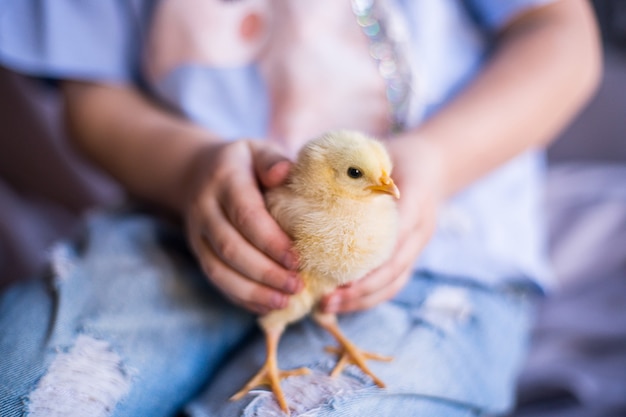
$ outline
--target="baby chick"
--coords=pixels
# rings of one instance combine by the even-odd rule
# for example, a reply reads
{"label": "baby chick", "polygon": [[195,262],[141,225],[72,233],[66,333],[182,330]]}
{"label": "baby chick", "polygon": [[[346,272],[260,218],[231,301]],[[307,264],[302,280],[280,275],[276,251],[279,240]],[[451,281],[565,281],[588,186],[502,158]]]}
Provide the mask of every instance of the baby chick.
{"label": "baby chick", "polygon": [[381,143],[360,133],[349,131],[335,131],[308,142],[301,151],[285,185],[271,190],[266,194],[266,203],[269,211],[279,224],[292,238],[300,259],[300,273],[305,285],[300,293],[290,296],[287,308],[273,311],[259,318],[259,323],[266,336],[267,358],[261,370],[238,392],[231,399],[236,401],[257,385],[270,385],[283,411],[290,413],[280,385],[280,379],[293,375],[300,375],[308,372],[307,368],[285,371],[278,370],[276,355],[278,342],[286,326],[312,312],[314,320],[333,335],[341,347],[332,351],[341,354],[338,363],[331,375],[337,375],[347,363],[356,364],[380,386],[385,386],[366,366],[365,359],[390,360],[380,356],[361,351],[348,340],[338,328],[336,316],[314,309],[321,298],[340,286],[361,278],[389,258],[394,247],[397,230],[397,211],[394,198],[399,199],[399,191],[391,178],[392,165],[389,156]]}

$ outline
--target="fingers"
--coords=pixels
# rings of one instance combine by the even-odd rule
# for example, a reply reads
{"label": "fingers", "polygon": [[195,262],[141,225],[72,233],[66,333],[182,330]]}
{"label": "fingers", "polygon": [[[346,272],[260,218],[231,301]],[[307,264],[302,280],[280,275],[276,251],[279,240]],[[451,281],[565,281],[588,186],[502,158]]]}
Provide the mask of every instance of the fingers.
{"label": "fingers", "polygon": [[283,308],[287,306],[288,298],[286,294],[254,281],[238,273],[227,265],[212,252],[206,242],[201,237],[193,244],[195,252],[201,254],[199,257],[203,269],[213,282],[232,302],[258,314],[265,314],[274,309]]}
{"label": "fingers", "polygon": [[293,163],[275,148],[266,144],[261,145],[259,142],[248,142],[251,153],[253,157],[255,174],[263,186],[267,188],[275,187],[283,183],[286,179],[292,164]]}
{"label": "fingers", "polygon": [[368,309],[392,298],[401,290],[408,280],[410,276],[410,269],[405,272],[395,276],[390,281],[386,280],[384,285],[380,286],[378,282],[364,278],[353,286],[339,289],[321,303],[321,310],[326,313],[344,313]]}
{"label": "fingers", "polygon": [[285,307],[288,294],[297,293],[302,287],[302,283],[296,273],[284,268],[248,242],[230,223],[217,202],[207,204],[196,213],[194,221],[189,223],[188,232],[193,250],[209,280],[221,290],[232,301],[252,311],[262,314],[273,309]]}
{"label": "fingers", "polygon": [[215,252],[212,245],[202,233],[194,233],[190,239],[191,246],[204,272],[212,283],[233,302],[249,310],[260,314],[264,314],[276,308],[284,308],[287,304],[287,294],[271,285],[282,286],[277,276],[272,273],[264,275],[265,282],[257,281],[242,274],[221,259]]}
{"label": "fingers", "polygon": [[[226,214],[229,224],[255,248],[279,263],[285,268],[292,270],[297,269],[297,256],[292,249],[292,241],[267,211],[263,198],[260,192],[248,177],[240,176],[233,179],[229,187],[224,190],[224,197],[220,201],[221,209]],[[220,224],[214,224],[212,229],[220,229]],[[231,254],[236,255],[234,249]]]}
{"label": "fingers", "polygon": [[258,246],[246,240],[239,231],[242,229],[237,229],[231,225],[222,213],[216,213],[208,219],[207,229],[211,233],[204,233],[203,237],[212,252],[223,262],[236,272],[256,282],[293,295],[301,288],[302,284],[295,271],[288,270],[282,267],[263,252],[258,250]]}
{"label": "fingers", "polygon": [[187,234],[194,252],[209,280],[214,284],[232,301],[250,310],[260,313],[286,306],[287,295],[297,293],[303,286],[295,271],[297,267],[297,257],[293,251],[291,240],[267,211],[255,170],[265,171],[269,179],[266,183],[282,180],[282,170],[288,171],[289,165],[277,152],[257,150],[251,155],[251,146],[242,141],[221,145],[208,154],[202,165],[206,168],[198,170],[198,184],[186,212]]}

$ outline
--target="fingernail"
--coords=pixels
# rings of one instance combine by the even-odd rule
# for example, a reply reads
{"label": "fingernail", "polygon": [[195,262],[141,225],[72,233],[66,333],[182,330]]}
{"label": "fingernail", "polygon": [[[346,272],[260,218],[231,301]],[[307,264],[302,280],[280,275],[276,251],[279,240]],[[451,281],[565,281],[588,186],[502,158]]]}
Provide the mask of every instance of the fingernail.
{"label": "fingernail", "polygon": [[293,270],[297,269],[298,265],[298,261],[297,257],[293,252],[289,251],[285,254],[285,255],[283,259],[283,265],[288,269]]}
{"label": "fingernail", "polygon": [[271,303],[274,309],[281,309],[287,307],[288,302],[288,298],[285,294],[276,293],[272,296]]}
{"label": "fingernail", "polygon": [[285,291],[286,291],[291,294],[295,294],[301,291],[303,286],[303,282],[302,281],[298,276],[297,274],[291,274],[286,283],[285,287]]}
{"label": "fingernail", "polygon": [[340,301],[338,297],[330,297],[326,302],[323,308],[324,312],[331,313],[336,313],[338,310],[338,306],[339,308]]}

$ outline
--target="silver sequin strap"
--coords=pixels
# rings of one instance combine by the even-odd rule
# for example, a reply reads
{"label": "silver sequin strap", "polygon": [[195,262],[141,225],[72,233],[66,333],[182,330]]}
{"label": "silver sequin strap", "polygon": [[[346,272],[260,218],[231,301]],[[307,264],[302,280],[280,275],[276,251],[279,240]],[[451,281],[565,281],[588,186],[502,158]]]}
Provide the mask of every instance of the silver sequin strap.
{"label": "silver sequin strap", "polygon": [[369,52],[377,64],[379,73],[386,83],[386,95],[390,105],[390,115],[392,131],[400,131],[405,128],[412,92],[415,88],[415,82],[409,63],[409,42],[410,34],[406,23],[389,1],[383,0],[352,0],[352,8],[358,23],[364,33],[370,41]]}

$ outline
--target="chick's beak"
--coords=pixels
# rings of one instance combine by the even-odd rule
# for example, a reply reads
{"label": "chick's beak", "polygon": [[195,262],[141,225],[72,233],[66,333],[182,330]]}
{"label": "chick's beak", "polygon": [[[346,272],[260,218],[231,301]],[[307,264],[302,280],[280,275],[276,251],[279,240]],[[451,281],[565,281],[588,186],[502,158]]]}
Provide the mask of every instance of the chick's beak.
{"label": "chick's beak", "polygon": [[386,193],[391,195],[398,200],[400,197],[400,192],[398,188],[390,177],[385,173],[384,173],[379,180],[379,183],[368,187],[371,191]]}

